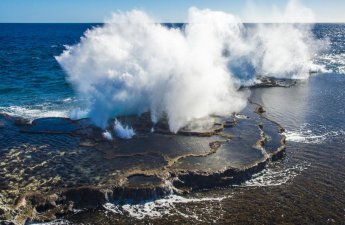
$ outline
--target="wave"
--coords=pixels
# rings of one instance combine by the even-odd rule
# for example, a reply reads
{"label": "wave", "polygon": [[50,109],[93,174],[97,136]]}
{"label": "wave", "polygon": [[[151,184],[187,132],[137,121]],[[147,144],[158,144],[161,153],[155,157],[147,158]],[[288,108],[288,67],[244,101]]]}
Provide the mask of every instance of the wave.
{"label": "wave", "polygon": [[[218,197],[198,198],[188,198],[177,195],[171,195],[164,198],[139,204],[124,204],[124,205],[109,203],[104,204],[103,206],[106,210],[116,214],[127,215],[140,220],[147,218],[160,218],[167,215],[177,215],[198,220],[198,216],[193,214],[186,214],[178,210],[176,206],[179,204],[183,204],[201,202],[220,202],[227,198],[233,197],[231,195]],[[279,186],[288,183],[305,170],[310,167],[311,163],[304,162],[288,168],[282,168],[273,164],[271,168],[267,168],[253,176],[253,178],[238,186],[241,187],[260,187]]]}
{"label": "wave", "polygon": [[36,104],[36,106],[18,106],[0,107],[0,112],[6,113],[10,115],[22,117],[32,120],[39,118],[46,117],[69,117],[70,113],[70,110],[66,109],[52,109],[39,106],[39,108]]}
{"label": "wave", "polygon": [[106,210],[116,214],[120,214],[122,215],[127,214],[132,217],[140,220],[148,217],[151,218],[159,218],[168,215],[176,214],[183,217],[188,218],[198,219],[197,215],[191,214],[186,214],[176,209],[176,204],[182,204],[200,202],[220,202],[229,196],[213,198],[209,197],[210,198],[186,198],[181,196],[175,195],[171,195],[164,198],[139,204],[128,204],[120,205],[109,203],[104,204],[103,206]]}
{"label": "wave", "polygon": [[12,87],[3,87],[1,88],[0,89],[0,94],[7,94],[9,93],[21,91],[21,90],[20,88]]}
{"label": "wave", "polygon": [[341,129],[337,130],[327,130],[324,126],[318,127],[314,127],[307,123],[303,124],[301,127],[295,130],[289,131],[287,131],[283,134],[286,136],[286,140],[288,141],[300,143],[313,144],[321,144],[335,137],[339,136],[343,136],[345,135],[345,131]]}
{"label": "wave", "polygon": [[311,163],[302,163],[291,167],[283,169],[278,167],[278,168],[273,167],[271,168],[267,168],[262,171],[261,172],[254,175],[253,178],[245,182],[245,183],[239,186],[244,187],[260,187],[275,186],[279,186],[285,184],[289,182],[303,171],[309,167]]}
{"label": "wave", "polygon": [[0,112],[9,114],[10,115],[22,117],[27,119],[32,120],[39,118],[50,117],[64,117],[74,119],[78,119],[85,118],[88,112],[85,106],[83,106],[83,101],[75,97],[66,97],[64,98],[60,98],[53,100],[48,99],[44,102],[40,103],[35,103],[31,104],[27,103],[18,105],[4,105],[0,106]]}
{"label": "wave", "polygon": [[326,54],[323,54],[316,58],[315,62],[326,66],[323,67],[325,68],[325,72],[331,72],[341,74],[345,74],[345,53],[330,53]]}

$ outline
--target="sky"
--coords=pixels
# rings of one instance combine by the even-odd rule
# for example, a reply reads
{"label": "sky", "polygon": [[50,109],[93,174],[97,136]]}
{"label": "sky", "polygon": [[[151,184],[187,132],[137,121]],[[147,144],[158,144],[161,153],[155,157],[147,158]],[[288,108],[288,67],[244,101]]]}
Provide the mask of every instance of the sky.
{"label": "sky", "polygon": [[[172,1],[144,0],[128,0],[124,1],[112,0],[0,0],[0,23],[10,22],[25,23],[62,23],[75,22],[73,23],[101,22],[110,17],[112,12],[125,11],[136,9],[142,10],[148,13],[152,16],[159,22],[185,22],[187,19],[188,9],[193,6],[201,9],[208,8],[212,10],[219,10],[238,15],[245,22],[275,22],[273,21],[252,21],[253,19],[246,10],[249,2],[254,3],[260,9],[263,14],[271,12],[273,6],[282,7],[287,4],[287,0],[176,0]],[[345,0],[300,0],[299,2],[306,7],[310,8],[314,12],[316,21],[314,22],[345,22]]]}

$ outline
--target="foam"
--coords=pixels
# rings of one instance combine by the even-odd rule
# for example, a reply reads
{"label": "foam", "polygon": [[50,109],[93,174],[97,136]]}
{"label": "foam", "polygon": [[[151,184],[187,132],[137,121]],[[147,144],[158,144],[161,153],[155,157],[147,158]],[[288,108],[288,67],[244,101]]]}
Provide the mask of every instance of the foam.
{"label": "foam", "polygon": [[104,208],[112,213],[124,215],[127,214],[132,217],[140,220],[148,217],[151,218],[158,218],[176,213],[181,216],[188,218],[198,219],[197,216],[192,214],[188,215],[176,210],[176,204],[183,204],[195,202],[203,202],[207,201],[214,202],[220,202],[229,196],[224,197],[212,198],[186,198],[181,196],[175,195],[171,195],[164,198],[139,204],[130,204],[118,205],[110,203],[107,203],[103,205]]}
{"label": "foam", "polygon": [[321,55],[317,57],[316,61],[320,63],[321,64],[326,65],[324,71],[322,71],[328,73],[332,72],[340,74],[345,74],[345,53],[328,53],[326,54],[321,54]]}
{"label": "foam", "polygon": [[345,135],[345,131],[341,129],[339,130],[328,130],[324,127],[312,127],[310,124],[306,123],[299,128],[298,129],[289,131],[289,130],[285,131],[284,134],[286,136],[286,140],[288,141],[300,143],[313,144],[321,144],[335,137]]}
{"label": "foam", "polygon": [[311,164],[309,163],[302,163],[291,167],[283,169],[279,168],[267,168],[260,172],[252,176],[254,177],[243,184],[239,186],[246,187],[260,187],[279,186],[287,183],[290,182],[303,171],[307,169]]}
{"label": "foam", "polygon": [[51,109],[43,107],[43,109],[40,109],[34,108],[38,106],[10,106],[8,107],[0,107],[0,111],[6,113],[10,115],[22,117],[32,120],[39,118],[46,117],[68,117],[69,115],[69,110],[65,109],[58,110],[56,109]]}

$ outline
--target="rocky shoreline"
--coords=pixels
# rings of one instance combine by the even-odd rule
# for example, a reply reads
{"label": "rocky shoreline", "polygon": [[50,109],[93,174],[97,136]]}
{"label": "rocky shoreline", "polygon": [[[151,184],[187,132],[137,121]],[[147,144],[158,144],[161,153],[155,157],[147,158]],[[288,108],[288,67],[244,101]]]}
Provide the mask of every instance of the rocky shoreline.
{"label": "rocky shoreline", "polygon": [[[128,140],[115,138],[109,142],[102,135],[103,130],[92,125],[88,119],[76,120],[65,118],[44,118],[31,121],[5,114],[0,114],[1,158],[0,171],[1,175],[0,204],[0,217],[3,224],[23,224],[28,221],[50,221],[77,209],[96,209],[108,202],[124,202],[130,200],[134,202],[159,198],[172,194],[182,194],[194,191],[239,184],[251,178],[253,174],[263,170],[270,161],[282,158],[285,147],[285,140],[282,127],[277,123],[266,118],[262,107],[250,101],[243,114],[231,115],[227,118],[219,117],[212,117],[213,124],[206,129],[194,128],[185,128],[176,134],[169,133],[166,120],[153,125],[150,120],[149,114],[145,114],[140,117],[129,117],[117,118],[123,122],[132,125],[137,135]],[[109,125],[107,129],[111,131],[113,121],[109,121]],[[153,126],[155,131],[151,132]]]}

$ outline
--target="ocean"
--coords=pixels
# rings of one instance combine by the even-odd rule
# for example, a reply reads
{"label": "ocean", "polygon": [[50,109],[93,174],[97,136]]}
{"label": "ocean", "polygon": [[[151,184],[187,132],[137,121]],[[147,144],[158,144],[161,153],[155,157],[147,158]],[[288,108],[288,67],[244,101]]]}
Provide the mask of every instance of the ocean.
{"label": "ocean", "polygon": [[0,71],[1,76],[0,93],[0,110],[6,112],[31,118],[45,117],[50,116],[68,116],[71,110],[74,105],[75,95],[72,88],[66,80],[66,75],[57,62],[54,57],[61,54],[65,44],[69,45],[78,43],[81,36],[87,29],[98,24],[0,24],[0,37],[1,46],[0,53]]}
{"label": "ocean", "polygon": [[[344,224],[345,218],[345,99],[345,24],[314,24],[313,33],[317,39],[327,39],[331,45],[325,51],[315,57],[314,62],[324,67],[324,71],[317,73],[289,88],[276,87],[263,89],[252,89],[250,99],[263,105],[269,118],[280,123],[286,129],[287,145],[285,157],[271,165],[252,179],[237,187],[226,188],[193,193],[183,197],[176,196],[137,205],[126,205],[119,208],[115,205],[109,205],[103,209],[77,212],[62,219],[65,223],[106,224],[116,222],[120,223],[165,224],[177,223],[182,224],[197,224],[201,223],[214,224]],[[85,30],[101,24],[0,24],[0,112],[32,119],[43,117],[69,117],[76,108],[83,108],[84,104],[77,95],[66,78],[66,74],[54,57],[62,53],[66,45],[73,45],[78,43]]]}

